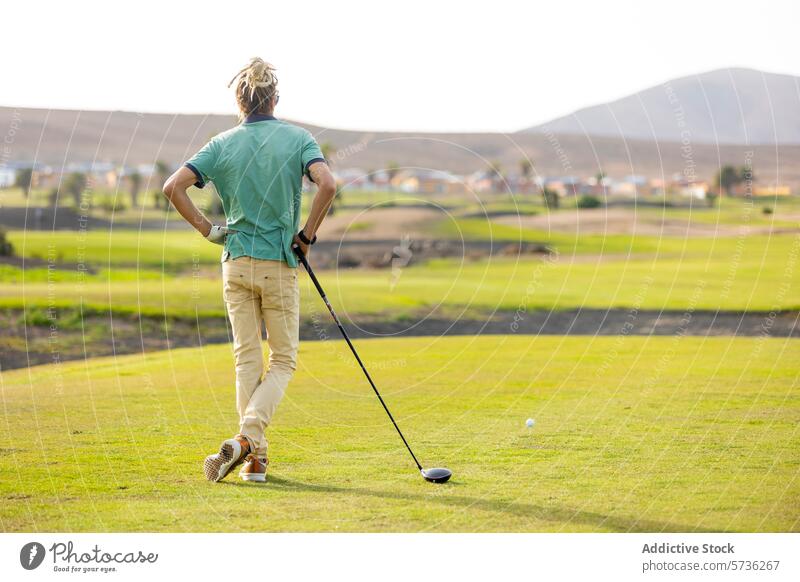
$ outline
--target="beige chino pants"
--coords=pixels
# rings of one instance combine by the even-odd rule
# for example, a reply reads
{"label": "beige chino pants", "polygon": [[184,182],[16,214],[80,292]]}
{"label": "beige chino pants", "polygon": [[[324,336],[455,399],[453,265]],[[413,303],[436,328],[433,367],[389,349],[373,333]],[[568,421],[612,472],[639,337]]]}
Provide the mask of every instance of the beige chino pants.
{"label": "beige chino pants", "polygon": [[[240,419],[240,433],[248,439],[252,451],[261,457],[267,456],[267,442],[264,434],[295,370],[299,339],[299,289],[296,269],[281,261],[253,259],[247,256],[223,262],[223,294],[232,328],[235,366],[237,408]],[[261,336],[262,320],[266,326],[269,351],[269,365],[265,375]]]}

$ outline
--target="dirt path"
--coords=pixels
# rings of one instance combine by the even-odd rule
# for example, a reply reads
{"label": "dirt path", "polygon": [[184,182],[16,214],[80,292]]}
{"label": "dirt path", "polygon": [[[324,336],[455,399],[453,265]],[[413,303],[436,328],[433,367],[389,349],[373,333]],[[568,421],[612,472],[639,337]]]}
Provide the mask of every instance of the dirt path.
{"label": "dirt path", "polygon": [[[372,322],[348,327],[354,337],[390,337],[507,334],[528,335],[556,335],[607,336],[612,335],[663,336],[667,335],[753,337],[758,336],[800,338],[800,312],[768,313],[645,311],[584,309],[560,311],[536,311],[518,314],[499,314],[487,320],[462,319],[457,321],[430,319],[419,322]],[[317,339],[318,335],[313,328],[306,326],[300,329],[306,339]],[[336,327],[325,324],[328,337],[338,337]]]}

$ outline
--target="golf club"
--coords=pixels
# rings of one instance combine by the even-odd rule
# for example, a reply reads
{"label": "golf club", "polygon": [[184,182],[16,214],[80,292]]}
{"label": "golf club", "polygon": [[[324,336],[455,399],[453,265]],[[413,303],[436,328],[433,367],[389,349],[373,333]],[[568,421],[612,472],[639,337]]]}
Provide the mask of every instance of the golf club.
{"label": "golf club", "polygon": [[370,375],[364,365],[351,341],[308,262],[298,244],[294,243],[292,249],[304,267],[321,297],[346,342],[356,359],[376,395],[409,452],[413,460],[423,477],[428,481],[434,483],[446,483],[453,473],[447,468],[439,468],[423,469],[380,394]]}

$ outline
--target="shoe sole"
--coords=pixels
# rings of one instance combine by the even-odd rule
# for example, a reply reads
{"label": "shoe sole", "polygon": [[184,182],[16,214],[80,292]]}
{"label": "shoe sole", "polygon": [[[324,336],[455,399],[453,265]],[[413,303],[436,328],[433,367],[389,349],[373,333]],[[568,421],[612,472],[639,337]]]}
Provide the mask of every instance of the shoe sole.
{"label": "shoe sole", "polygon": [[204,472],[207,479],[213,482],[218,482],[225,478],[239,463],[236,462],[234,455],[235,451],[233,445],[228,442],[224,442],[220,448],[219,453],[207,456],[204,462]]}
{"label": "shoe sole", "polygon": [[258,482],[265,482],[266,478],[266,474],[239,474],[243,481]]}

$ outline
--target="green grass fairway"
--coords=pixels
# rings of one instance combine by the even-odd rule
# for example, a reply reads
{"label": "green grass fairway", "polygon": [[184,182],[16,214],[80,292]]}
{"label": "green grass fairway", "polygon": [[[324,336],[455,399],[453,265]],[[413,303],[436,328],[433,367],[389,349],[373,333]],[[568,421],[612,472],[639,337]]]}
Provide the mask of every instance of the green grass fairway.
{"label": "green grass fairway", "polygon": [[[518,309],[625,308],[683,310],[689,306],[699,310],[767,311],[800,309],[800,269],[793,267],[800,255],[800,234],[790,234],[682,240],[624,235],[608,237],[553,235],[560,253],[549,261],[527,255],[519,259],[502,257],[472,261],[444,259],[405,268],[395,280],[390,270],[345,269],[320,273],[330,297],[345,316],[379,315],[386,319],[413,318],[439,310],[435,316],[462,315],[477,318],[497,309],[511,313]],[[13,233],[11,239],[21,254],[47,259],[50,247],[67,262],[78,262],[84,252],[100,270],[92,275],[74,270],[48,270],[46,266],[0,269],[0,307],[74,306],[79,297],[85,307],[127,313],[224,316],[219,269],[219,249],[190,232],[124,232],[98,233],[78,244],[75,233]],[[577,248],[594,249],[594,254],[581,254]],[[303,288],[315,294],[305,276]],[[303,301],[305,306],[319,302]]]}
{"label": "green grass fairway", "polygon": [[66,231],[13,231],[8,234],[17,255],[24,257],[74,265],[79,263],[102,267],[131,267],[141,269],[173,270],[190,268],[194,264],[219,264],[222,248],[209,243],[195,232],[187,230],[160,231],[150,230],[119,230],[108,231],[101,230],[84,232]]}
{"label": "green grass fairway", "polygon": [[[202,458],[236,430],[229,345],[45,366],[1,374],[3,416],[0,428],[0,528],[8,531],[800,531],[800,397],[800,344],[797,340],[664,337],[496,337],[360,341],[358,347],[421,460],[428,466],[445,465],[455,471],[452,483],[437,486],[423,482],[342,342],[303,343],[299,370],[269,431],[271,464],[267,484],[245,484],[232,476],[221,484],[207,483],[201,475]],[[537,419],[533,431],[524,426],[528,416]]]}

